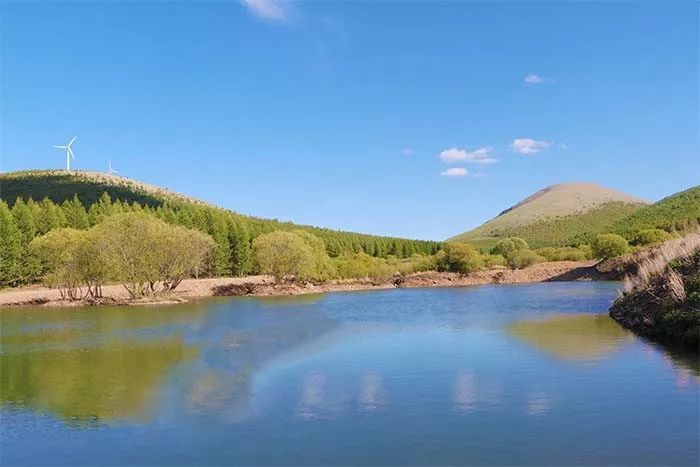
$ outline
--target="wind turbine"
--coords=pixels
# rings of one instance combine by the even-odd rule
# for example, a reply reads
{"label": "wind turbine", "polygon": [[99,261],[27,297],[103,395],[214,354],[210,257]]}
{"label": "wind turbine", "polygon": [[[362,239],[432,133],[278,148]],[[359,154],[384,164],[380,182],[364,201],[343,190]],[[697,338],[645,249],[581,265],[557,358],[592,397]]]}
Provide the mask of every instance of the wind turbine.
{"label": "wind turbine", "polygon": [[113,169],[111,165],[111,161],[112,160],[108,161],[108,165],[109,169],[108,170],[108,174],[116,174],[120,173],[118,171]]}
{"label": "wind turbine", "polygon": [[76,140],[77,136],[74,136],[67,145],[54,145],[54,148],[66,149],[66,170],[70,172],[70,160],[75,158],[74,154],[71,148],[71,146],[75,140]]}

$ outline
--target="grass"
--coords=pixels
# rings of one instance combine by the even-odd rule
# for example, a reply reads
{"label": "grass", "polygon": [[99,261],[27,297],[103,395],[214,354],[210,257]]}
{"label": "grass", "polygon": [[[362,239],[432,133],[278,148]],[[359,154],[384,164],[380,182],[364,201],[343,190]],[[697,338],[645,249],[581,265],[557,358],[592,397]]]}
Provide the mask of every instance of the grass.
{"label": "grass", "polygon": [[612,227],[612,232],[620,234],[630,239],[636,232],[646,229],[656,228],[668,231],[678,230],[683,231],[691,229],[700,224],[700,186],[696,186],[665,198],[651,205],[642,207],[630,215],[615,222]]}

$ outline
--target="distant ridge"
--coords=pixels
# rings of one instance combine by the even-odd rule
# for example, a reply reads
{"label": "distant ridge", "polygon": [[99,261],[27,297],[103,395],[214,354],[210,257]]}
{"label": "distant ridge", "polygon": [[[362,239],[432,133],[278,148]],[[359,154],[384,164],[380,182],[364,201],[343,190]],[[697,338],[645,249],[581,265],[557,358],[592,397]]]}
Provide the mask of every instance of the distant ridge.
{"label": "distant ridge", "polygon": [[450,241],[464,241],[483,246],[494,243],[497,238],[508,236],[520,236],[537,246],[565,244],[578,235],[602,230],[616,221],[629,215],[641,206],[648,204],[646,200],[593,183],[573,182],[552,185],[538,191],[520,201],[477,228],[451,238]]}

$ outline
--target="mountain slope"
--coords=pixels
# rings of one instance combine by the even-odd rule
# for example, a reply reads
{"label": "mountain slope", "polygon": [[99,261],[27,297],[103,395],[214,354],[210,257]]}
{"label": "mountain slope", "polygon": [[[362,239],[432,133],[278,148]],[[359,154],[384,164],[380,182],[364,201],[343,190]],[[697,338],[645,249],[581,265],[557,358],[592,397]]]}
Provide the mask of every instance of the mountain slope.
{"label": "mountain slope", "polygon": [[568,183],[549,186],[526,198],[479,227],[454,237],[449,240],[470,242],[482,247],[488,247],[501,237],[518,236],[528,241],[532,247],[565,245],[577,239],[608,230],[616,221],[628,217],[647,201],[598,185],[587,183]]}
{"label": "mountain slope", "polygon": [[684,230],[698,226],[700,222],[700,185],[669,196],[657,202],[639,209],[629,216],[616,222],[611,230],[625,236],[629,236],[640,230],[654,228],[670,231],[675,230]]}
{"label": "mountain slope", "polygon": [[37,201],[48,198],[56,203],[62,203],[77,196],[86,209],[99,205],[105,192],[114,200],[119,200],[130,204],[135,203],[148,208],[161,218],[203,230],[216,238],[221,236],[223,244],[227,234],[231,234],[229,226],[233,224],[240,226],[250,240],[261,234],[277,230],[304,229],[322,238],[330,255],[335,256],[363,251],[373,256],[384,257],[388,255],[407,257],[415,253],[432,254],[440,248],[440,242],[395,238],[341,231],[243,215],[166,189],[117,176],[94,172],[74,171],[70,173],[56,170],[50,171],[35,170],[0,174],[0,198],[12,206],[18,197],[26,200],[30,198]]}

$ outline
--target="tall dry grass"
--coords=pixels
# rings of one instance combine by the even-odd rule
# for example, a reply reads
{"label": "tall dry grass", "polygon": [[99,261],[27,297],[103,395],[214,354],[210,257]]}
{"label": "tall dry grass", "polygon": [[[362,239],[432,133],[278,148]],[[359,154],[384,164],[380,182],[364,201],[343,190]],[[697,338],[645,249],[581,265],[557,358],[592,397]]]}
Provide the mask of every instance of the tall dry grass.
{"label": "tall dry grass", "polygon": [[644,251],[637,253],[639,257],[634,260],[637,265],[637,274],[625,276],[624,280],[623,295],[646,289],[650,286],[653,280],[663,275],[671,293],[676,300],[681,301],[685,300],[686,294],[682,279],[679,274],[669,268],[669,263],[691,257],[700,250],[700,232],[694,232],[682,238],[668,241]]}

